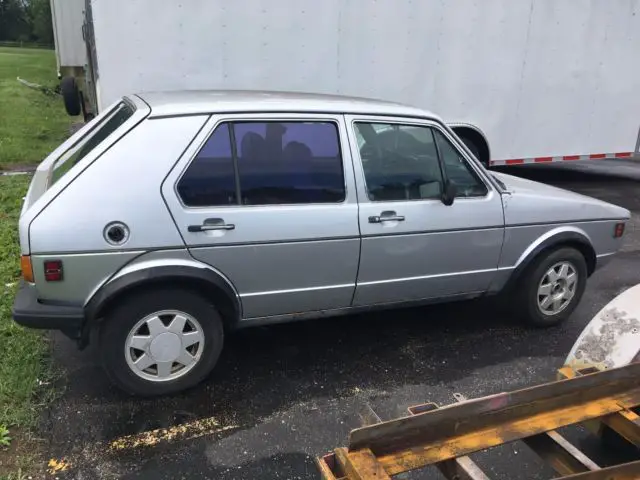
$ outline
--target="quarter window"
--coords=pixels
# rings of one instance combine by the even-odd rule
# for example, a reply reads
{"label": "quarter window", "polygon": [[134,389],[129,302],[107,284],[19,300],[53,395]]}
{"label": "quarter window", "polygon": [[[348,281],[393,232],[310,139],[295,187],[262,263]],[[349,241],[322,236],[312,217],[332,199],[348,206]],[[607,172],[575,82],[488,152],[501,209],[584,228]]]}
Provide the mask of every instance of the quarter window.
{"label": "quarter window", "polygon": [[234,165],[231,149],[230,130],[228,124],[223,124],[217,127],[185,172],[178,184],[178,192],[185,205],[193,207],[231,205],[237,203],[236,187]]}
{"label": "quarter window", "polygon": [[248,205],[303,204],[342,202],[345,198],[344,173],[337,128],[333,122],[263,122],[224,123],[219,126],[193,161],[178,184],[178,191],[186,206],[208,206],[237,204]]}
{"label": "quarter window", "polygon": [[476,173],[468,164],[458,151],[446,138],[442,133],[434,129],[434,134],[441,158],[442,158],[447,178],[456,186],[456,197],[467,197],[484,196],[488,193],[488,189]]}

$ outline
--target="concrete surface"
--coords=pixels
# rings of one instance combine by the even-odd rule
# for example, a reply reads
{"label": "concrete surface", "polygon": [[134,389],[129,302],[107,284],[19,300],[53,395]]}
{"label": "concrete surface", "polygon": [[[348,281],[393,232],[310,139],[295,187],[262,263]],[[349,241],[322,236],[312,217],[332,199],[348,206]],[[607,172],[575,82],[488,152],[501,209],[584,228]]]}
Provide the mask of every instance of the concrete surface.
{"label": "concrete surface", "polygon": [[[503,170],[624,205],[635,213],[633,224],[628,230],[624,251],[590,279],[585,297],[567,323],[551,330],[531,330],[514,323],[489,302],[480,301],[259,328],[240,332],[230,337],[214,374],[202,386],[176,397],[153,400],[129,398],[111,386],[99,366],[93,349],[78,353],[73,343],[60,336],[54,336],[55,362],[66,370],[62,396],[46,413],[42,421],[42,435],[48,443],[47,454],[69,466],[54,476],[63,479],[192,479],[297,479],[318,478],[313,458],[345,443],[350,429],[359,426],[357,410],[368,402],[383,419],[405,414],[407,406],[428,401],[444,404],[454,403],[454,392],[470,398],[550,381],[586,323],[606,303],[629,286],[640,282],[640,164],[616,160],[565,165],[540,165]],[[554,476],[522,443],[515,443],[473,456],[493,479],[548,479]],[[567,429],[567,436],[603,465],[620,460],[602,449],[597,441],[577,428]],[[396,478],[442,478],[436,471]],[[199,429],[197,419],[208,419],[211,428]],[[171,426],[185,425],[183,432]],[[141,434],[161,428],[168,430]]]}

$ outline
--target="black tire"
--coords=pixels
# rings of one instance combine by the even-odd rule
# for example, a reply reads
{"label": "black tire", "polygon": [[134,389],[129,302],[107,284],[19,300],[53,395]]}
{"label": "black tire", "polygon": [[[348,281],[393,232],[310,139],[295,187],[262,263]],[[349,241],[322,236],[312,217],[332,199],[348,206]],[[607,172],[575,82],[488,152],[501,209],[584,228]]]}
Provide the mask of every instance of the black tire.
{"label": "black tire", "polygon": [[487,167],[486,163],[482,161],[480,151],[480,149],[472,140],[465,136],[461,136],[460,138],[467,148],[471,151],[478,161],[484,165],[486,167]]}
{"label": "black tire", "polygon": [[60,91],[63,98],[64,105],[67,112],[70,116],[76,116],[80,115],[82,109],[81,106],[80,93],[76,81],[74,77],[66,76],[61,80],[60,87]]}
{"label": "black tire", "polygon": [[[130,394],[149,397],[171,394],[190,388],[198,384],[209,374],[216,364],[222,350],[224,339],[224,332],[222,319],[215,307],[201,296],[191,291],[162,288],[155,290],[146,290],[127,297],[106,315],[100,327],[99,348],[103,366],[111,380],[119,387]],[[204,346],[199,360],[192,369],[174,380],[156,382],[142,378],[132,371],[127,362],[125,355],[125,346],[128,334],[139,320],[151,314],[163,310],[177,310],[193,317],[200,324],[204,338]]]}
{"label": "black tire", "polygon": [[[585,259],[581,252],[573,248],[567,247],[562,247],[547,253],[543,253],[523,272],[516,289],[514,306],[516,315],[529,325],[536,327],[550,327],[560,324],[568,318],[580,301],[585,290],[588,273]],[[578,276],[574,295],[564,308],[556,314],[544,314],[538,306],[538,288],[546,273],[550,268],[560,262],[569,262]]]}

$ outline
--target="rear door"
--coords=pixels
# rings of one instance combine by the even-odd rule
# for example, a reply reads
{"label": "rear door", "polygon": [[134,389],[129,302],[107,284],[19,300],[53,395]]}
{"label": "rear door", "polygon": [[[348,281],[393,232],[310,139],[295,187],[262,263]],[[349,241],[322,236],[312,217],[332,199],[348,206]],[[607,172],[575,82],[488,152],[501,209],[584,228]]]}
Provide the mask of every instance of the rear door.
{"label": "rear door", "polygon": [[240,294],[244,319],[347,307],[351,304],[355,286],[360,246],[357,203],[353,170],[345,127],[342,116],[320,115],[256,115],[213,116],[163,184],[163,194],[192,256],[214,267],[227,276]]}
{"label": "rear door", "polygon": [[[481,169],[473,164],[456,144],[457,140],[439,123],[415,119],[380,117],[348,116],[347,121],[354,162],[360,207],[359,217],[362,235],[361,258],[354,305],[402,302],[484,292],[496,274],[503,240],[504,224],[501,196],[486,178]],[[458,191],[452,205],[443,204],[442,197],[446,182],[452,182]]]}

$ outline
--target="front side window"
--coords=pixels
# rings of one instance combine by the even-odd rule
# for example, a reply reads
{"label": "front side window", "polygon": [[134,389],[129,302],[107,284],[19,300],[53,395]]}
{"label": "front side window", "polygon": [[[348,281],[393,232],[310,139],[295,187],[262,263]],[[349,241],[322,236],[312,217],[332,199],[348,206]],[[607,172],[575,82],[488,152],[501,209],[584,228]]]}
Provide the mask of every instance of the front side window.
{"label": "front side window", "polygon": [[343,167],[337,125],[332,122],[311,121],[307,122],[242,121],[223,123],[217,128],[188,168],[178,184],[178,191],[184,203],[188,206],[301,204],[334,203],[344,201],[346,193]]}
{"label": "front side window", "polygon": [[442,171],[438,159],[438,154],[431,127],[392,124],[359,122],[355,124],[356,135],[363,138],[360,150],[369,199],[373,201],[387,201],[433,199],[441,198],[444,183]]}

